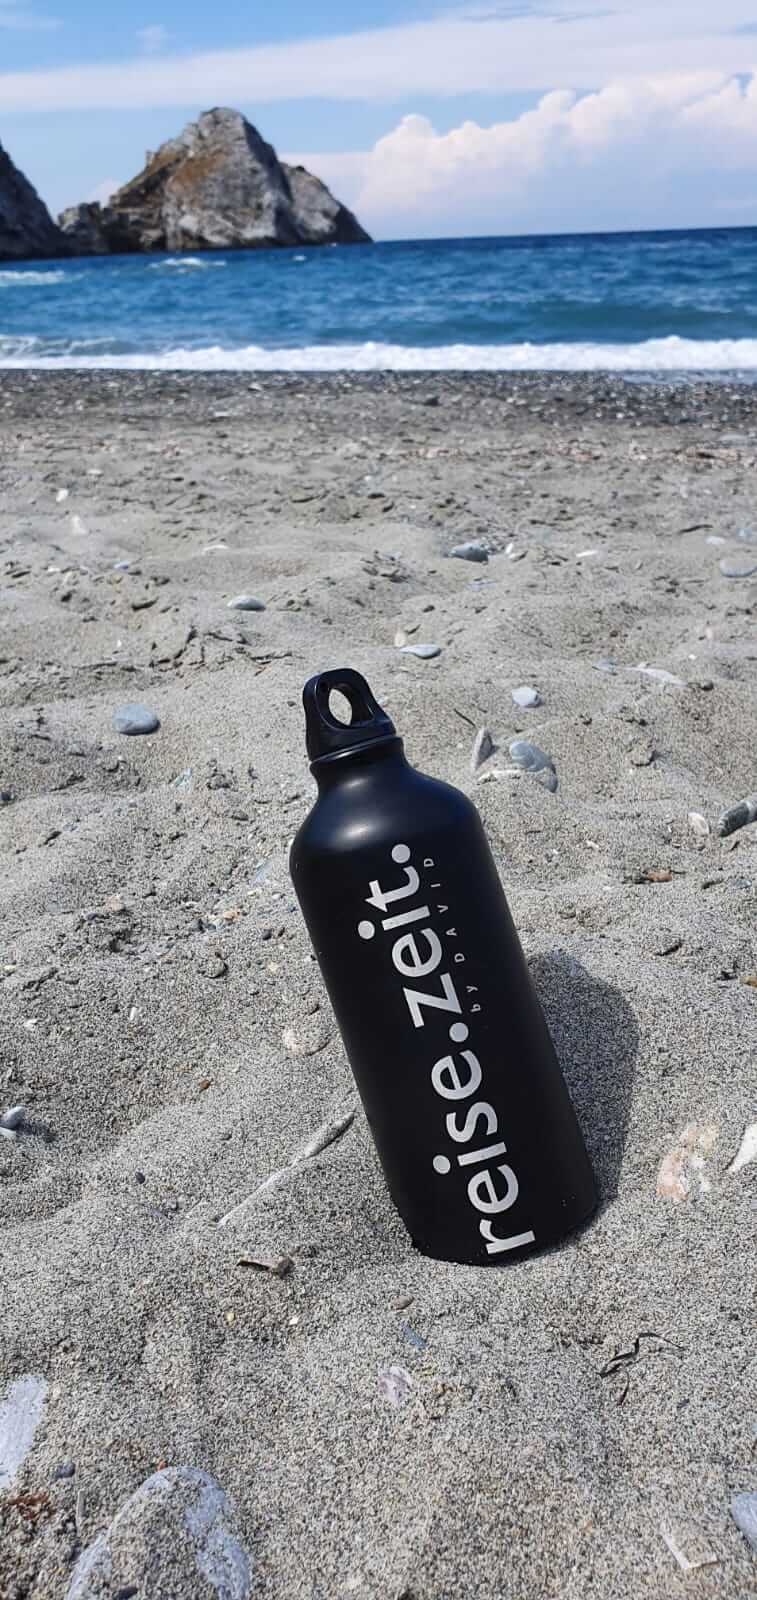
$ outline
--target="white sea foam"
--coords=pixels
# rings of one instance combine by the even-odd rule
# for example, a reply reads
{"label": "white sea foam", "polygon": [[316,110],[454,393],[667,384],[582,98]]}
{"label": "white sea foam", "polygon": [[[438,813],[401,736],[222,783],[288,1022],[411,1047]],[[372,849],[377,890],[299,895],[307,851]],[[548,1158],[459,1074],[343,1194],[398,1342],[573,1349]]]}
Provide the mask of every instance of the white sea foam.
{"label": "white sea foam", "polygon": [[301,372],[372,371],[600,371],[651,373],[696,372],[757,372],[757,339],[706,341],[672,337],[625,345],[584,343],[487,345],[451,345],[429,348],[376,343],[321,345],[269,349],[253,345],[241,348],[206,347],[197,349],[179,348],[159,352],[111,353],[85,345],[72,343],[67,350],[31,336],[24,338],[0,338],[0,368],[157,370],[170,371],[278,371]]}
{"label": "white sea foam", "polygon": [[16,270],[0,270],[0,288],[10,287],[49,286],[66,282],[67,274],[63,271],[58,269],[38,270],[14,269]]}
{"label": "white sea foam", "polygon": [[182,272],[194,270],[207,270],[213,268],[224,268],[227,264],[225,260],[205,260],[191,256],[177,258],[169,257],[156,262],[152,262],[148,264],[150,270],[159,270],[172,269]]}

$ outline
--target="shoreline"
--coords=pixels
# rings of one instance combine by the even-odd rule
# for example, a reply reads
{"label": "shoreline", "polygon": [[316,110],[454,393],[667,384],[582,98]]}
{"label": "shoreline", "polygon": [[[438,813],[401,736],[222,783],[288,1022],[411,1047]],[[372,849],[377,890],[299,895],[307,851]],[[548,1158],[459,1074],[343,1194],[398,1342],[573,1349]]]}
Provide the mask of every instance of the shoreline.
{"label": "shoreline", "polygon": [[[608,408],[599,419],[609,425],[631,421],[668,423],[726,431],[736,416],[757,421],[756,373],[665,373],[549,371],[457,371],[429,369],[417,372],[340,370],[323,372],[172,370],[0,368],[0,398],[5,397],[7,410],[34,408],[43,384],[54,403],[71,389],[85,396],[87,403],[99,403],[106,412],[119,393],[144,389],[145,401],[164,389],[170,397],[201,413],[202,406],[215,395],[238,396],[246,391],[263,398],[289,396],[306,389],[316,398],[344,398],[352,392],[397,399],[420,405],[431,396],[430,414],[443,396],[476,402],[502,397],[538,407],[553,401],[562,408],[541,420],[560,423],[567,418],[588,419],[587,405],[611,407],[623,401],[622,417]],[[246,420],[255,420],[252,408]],[[649,414],[657,407],[656,419]]]}
{"label": "shoreline", "polygon": [[[653,382],[590,374],[253,374],[4,371],[0,377],[0,1109],[25,1108],[0,1145],[0,1408],[21,1394],[35,1413],[16,1434],[12,1481],[0,1493],[0,1596],[82,1600],[134,1586],[170,1600],[206,1600],[213,1591],[185,1517],[212,1517],[240,1600],[428,1600],[473,1593],[481,1600],[684,1600],[701,1577],[712,1600],[741,1600],[753,1581],[754,1558],[730,1511],[733,1497],[757,1490],[749,1377],[756,1164],[744,1131],[754,1122],[757,823],[720,838],[718,816],[754,790],[757,395],[751,383]],[[415,1253],[391,1205],[288,877],[288,846],[311,803],[300,690],[311,672],[349,663],[364,673],[420,768],[465,790],[478,806],[583,1129],[602,1195],[598,1214],[562,1247],[496,1271],[445,1265]],[[509,744],[532,740],[555,764],[556,793],[512,767]],[[101,1534],[113,1561],[111,1586],[71,1589],[78,1562]],[[161,724],[145,738],[117,733],[113,713],[137,701]],[[472,773],[473,738],[484,726],[496,748]],[[400,639],[439,646],[433,660],[403,655]],[[485,563],[450,555],[470,541],[488,547]],[[241,594],[262,600],[261,612],[228,607]],[[518,687],[533,686],[539,704],[513,701]]]}

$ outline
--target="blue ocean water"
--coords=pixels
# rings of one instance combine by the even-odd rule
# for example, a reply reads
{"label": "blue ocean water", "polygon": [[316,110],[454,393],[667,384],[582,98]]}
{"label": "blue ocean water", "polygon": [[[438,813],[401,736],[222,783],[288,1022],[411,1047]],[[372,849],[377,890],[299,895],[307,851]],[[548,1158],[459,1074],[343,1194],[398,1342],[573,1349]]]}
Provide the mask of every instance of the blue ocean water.
{"label": "blue ocean water", "polygon": [[505,370],[752,371],[757,369],[757,228],[675,232],[463,239],[299,250],[226,252],[187,256],[135,256],[10,265],[0,268],[0,367],[98,367],[228,370]]}

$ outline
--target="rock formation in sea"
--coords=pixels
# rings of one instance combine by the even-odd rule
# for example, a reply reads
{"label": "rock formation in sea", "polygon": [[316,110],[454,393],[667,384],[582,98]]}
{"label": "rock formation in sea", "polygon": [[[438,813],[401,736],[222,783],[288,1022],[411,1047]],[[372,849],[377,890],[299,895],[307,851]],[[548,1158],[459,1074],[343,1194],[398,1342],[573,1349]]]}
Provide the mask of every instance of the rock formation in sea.
{"label": "rock formation in sea", "polygon": [[46,207],[29,181],[15,166],[9,156],[0,144],[0,260],[35,258],[69,254],[70,248],[65,237],[53,221]]}
{"label": "rock formation in sea", "polygon": [[320,180],[301,167],[286,166],[241,113],[224,107],[206,112],[153,153],[148,151],[143,171],[114,194],[107,206],[77,206],[62,214],[59,224],[76,254],[245,248],[371,242],[353,214],[337,200]]}

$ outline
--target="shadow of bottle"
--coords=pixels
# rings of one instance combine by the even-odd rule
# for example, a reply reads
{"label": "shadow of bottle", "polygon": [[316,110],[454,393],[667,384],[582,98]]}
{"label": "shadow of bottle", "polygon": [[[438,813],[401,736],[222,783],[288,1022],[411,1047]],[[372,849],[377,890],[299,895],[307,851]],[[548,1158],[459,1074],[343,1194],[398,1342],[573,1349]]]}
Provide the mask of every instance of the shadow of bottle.
{"label": "shadow of bottle", "polygon": [[603,1204],[617,1193],[626,1142],[639,1033],[634,1013],[618,988],[594,977],[567,951],[553,951],[529,960],[529,967],[587,1145]]}

